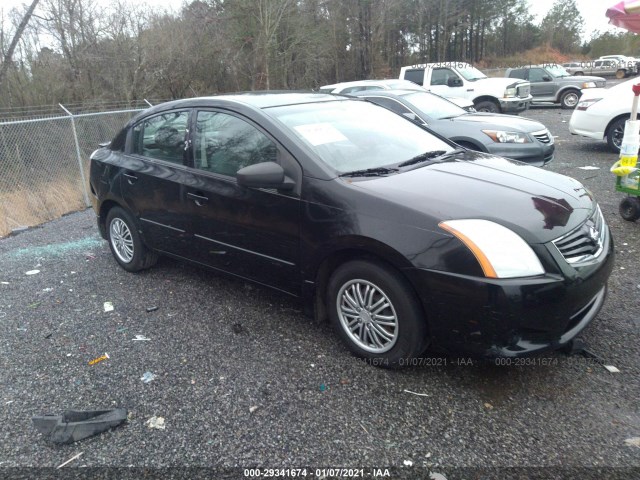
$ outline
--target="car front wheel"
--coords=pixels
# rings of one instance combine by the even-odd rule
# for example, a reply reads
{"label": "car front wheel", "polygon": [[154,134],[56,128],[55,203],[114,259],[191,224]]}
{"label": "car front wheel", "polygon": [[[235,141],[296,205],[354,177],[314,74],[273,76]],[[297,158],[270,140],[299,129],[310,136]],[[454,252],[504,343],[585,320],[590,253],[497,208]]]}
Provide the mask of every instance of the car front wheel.
{"label": "car front wheel", "polygon": [[477,112],[498,113],[500,113],[500,108],[495,102],[489,100],[485,101],[481,101],[474,105]]}
{"label": "car front wheel", "polygon": [[575,108],[579,100],[580,96],[579,92],[574,90],[569,90],[562,95],[560,101],[562,109],[571,109]]}
{"label": "car front wheel", "polygon": [[107,213],[106,224],[107,237],[112,254],[121,267],[128,271],[133,272],[139,271],[153,266],[157,260],[157,254],[151,251],[144,245],[136,228],[135,222],[130,214],[120,207],[114,207]]}
{"label": "car front wheel", "polygon": [[420,305],[407,281],[396,270],[377,262],[362,260],[356,260],[344,264],[337,269],[329,280],[328,289],[328,304],[331,321],[344,342],[355,355],[365,359],[373,365],[392,368],[410,364],[410,360],[421,354],[428,344],[427,326]]}

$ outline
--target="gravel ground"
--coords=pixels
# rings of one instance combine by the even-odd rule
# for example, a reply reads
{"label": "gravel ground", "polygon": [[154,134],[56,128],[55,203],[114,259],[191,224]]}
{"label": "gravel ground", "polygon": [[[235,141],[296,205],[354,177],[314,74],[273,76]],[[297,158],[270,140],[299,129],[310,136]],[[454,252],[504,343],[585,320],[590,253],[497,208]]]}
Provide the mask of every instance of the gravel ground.
{"label": "gravel ground", "polygon": [[[0,473],[1,478],[37,478],[57,472],[52,469],[82,451],[82,456],[65,465],[62,478],[89,471],[94,479],[111,472],[112,478],[161,476],[170,477],[244,478],[242,467],[308,467],[308,476],[333,476],[315,469],[333,467],[364,468],[364,477],[372,477],[374,467],[388,468],[392,478],[468,478],[640,478],[640,448],[624,441],[640,436],[639,384],[640,222],[627,223],[617,215],[620,198],[608,169],[616,159],[604,143],[570,136],[567,128],[571,111],[545,107],[531,109],[525,116],[542,121],[556,137],[557,156],[548,168],[577,178],[596,194],[616,241],[617,258],[608,298],[601,313],[582,336],[593,352],[621,371],[615,374],[582,357],[568,357],[558,353],[545,355],[547,365],[500,366],[440,357],[432,363],[397,371],[388,371],[365,365],[347,352],[329,326],[312,323],[293,300],[274,292],[163,258],[153,270],[131,275],[117,266],[105,242],[99,238],[92,210],[76,213],[0,241]],[[119,428],[72,445],[57,446],[46,441],[32,426],[31,416],[73,409],[96,409],[122,406],[130,411],[129,421]],[[165,418],[165,430],[149,429],[144,423],[153,415]],[[135,467],[128,470],[80,469],[74,467]],[[110,358],[92,366],[87,362],[106,353]],[[149,384],[140,380],[146,371],[157,375]],[[182,470],[188,467],[212,467],[216,470]],[[112,302],[114,311],[104,312],[104,302]],[[596,166],[600,170],[580,170],[581,166]],[[150,340],[134,341],[137,334]]]}

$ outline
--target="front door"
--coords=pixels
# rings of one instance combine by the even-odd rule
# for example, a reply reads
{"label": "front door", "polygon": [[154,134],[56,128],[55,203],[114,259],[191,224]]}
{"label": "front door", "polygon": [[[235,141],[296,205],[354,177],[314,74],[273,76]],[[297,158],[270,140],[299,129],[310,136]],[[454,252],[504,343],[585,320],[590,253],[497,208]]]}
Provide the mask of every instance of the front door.
{"label": "front door", "polygon": [[289,177],[301,179],[301,170],[297,162],[266,133],[246,118],[226,112],[211,110],[199,110],[193,124],[193,170],[195,181],[186,191],[185,201],[192,221],[191,228],[195,237],[193,254],[200,263],[295,294],[299,294],[300,280],[299,235],[300,199],[297,193],[243,187],[237,184],[235,176],[238,170],[248,165],[271,161],[281,164]]}

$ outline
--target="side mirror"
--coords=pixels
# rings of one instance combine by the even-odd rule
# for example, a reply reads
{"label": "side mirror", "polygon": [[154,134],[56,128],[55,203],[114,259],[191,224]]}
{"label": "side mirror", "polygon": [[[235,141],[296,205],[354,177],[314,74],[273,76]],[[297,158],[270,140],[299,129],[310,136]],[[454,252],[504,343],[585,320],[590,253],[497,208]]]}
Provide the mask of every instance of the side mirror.
{"label": "side mirror", "polygon": [[450,87],[459,87],[463,85],[463,83],[461,79],[456,77],[449,77],[447,81],[447,85]]}
{"label": "side mirror", "polygon": [[542,78],[543,81],[547,82],[551,81],[551,77],[547,75],[544,75]]}
{"label": "side mirror", "polygon": [[274,162],[263,162],[256,164],[250,165],[239,170],[236,174],[236,178],[239,185],[251,188],[263,188],[283,190],[292,190],[295,185],[294,181],[285,176],[282,166]]}

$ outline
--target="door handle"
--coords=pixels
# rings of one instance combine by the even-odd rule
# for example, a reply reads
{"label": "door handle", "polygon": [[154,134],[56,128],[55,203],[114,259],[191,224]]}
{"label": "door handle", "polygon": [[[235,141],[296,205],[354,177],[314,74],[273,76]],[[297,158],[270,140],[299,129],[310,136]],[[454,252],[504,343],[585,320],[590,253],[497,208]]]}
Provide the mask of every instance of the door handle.
{"label": "door handle", "polygon": [[126,171],[122,174],[127,178],[128,183],[132,185],[133,184],[138,180],[138,177],[132,173]]}
{"label": "door handle", "polygon": [[198,206],[202,206],[207,203],[209,199],[205,196],[200,193],[202,192],[199,192],[195,193],[187,193],[187,197],[193,200],[196,205]]}

